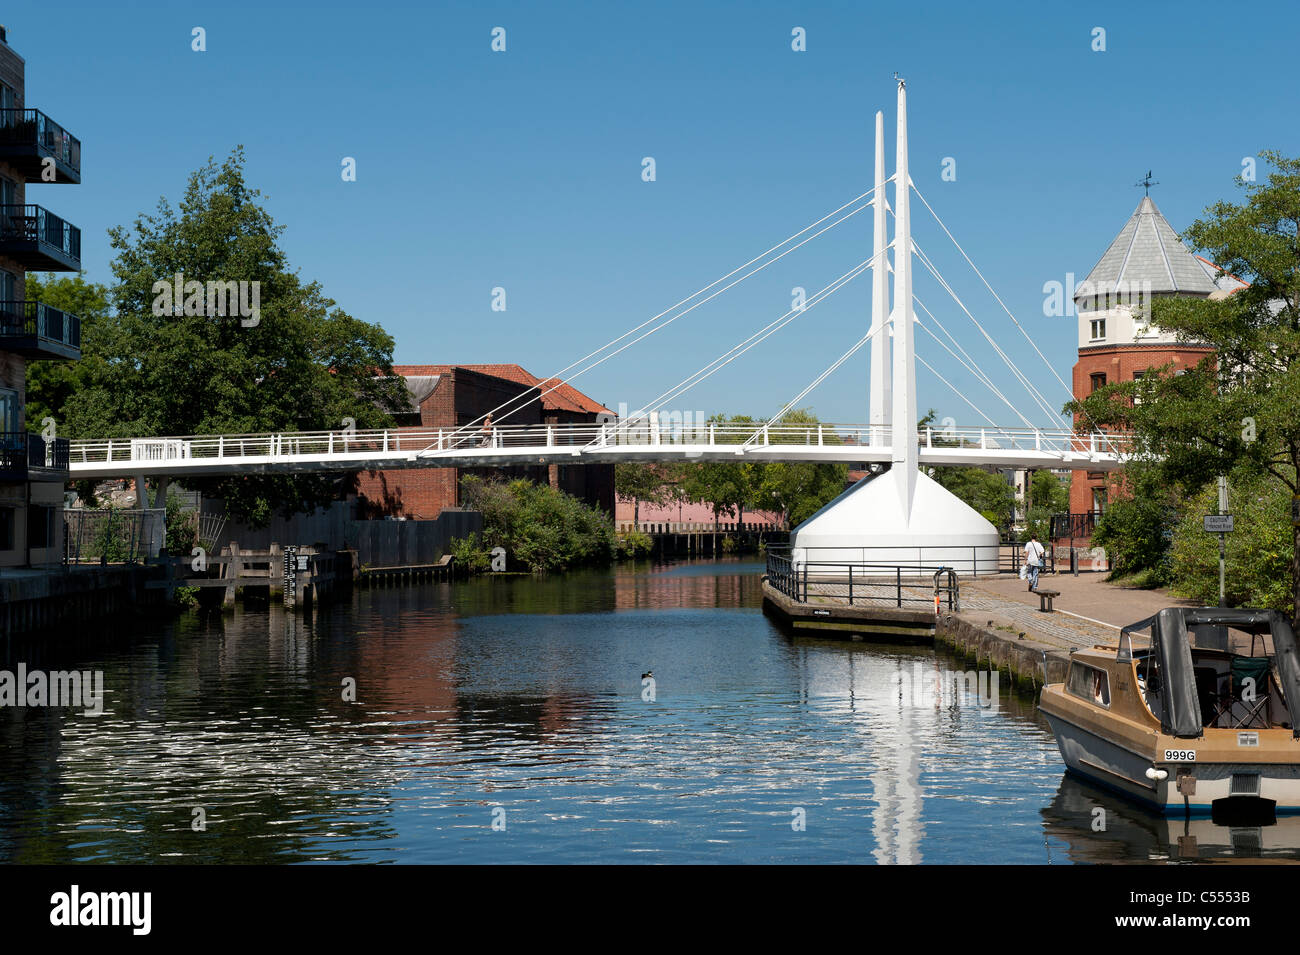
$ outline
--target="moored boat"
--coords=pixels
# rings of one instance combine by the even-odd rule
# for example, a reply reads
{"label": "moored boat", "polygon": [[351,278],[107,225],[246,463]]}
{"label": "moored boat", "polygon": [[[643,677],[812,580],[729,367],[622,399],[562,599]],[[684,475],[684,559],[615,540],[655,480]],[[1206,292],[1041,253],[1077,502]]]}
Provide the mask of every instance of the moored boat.
{"label": "moored boat", "polygon": [[[1300,730],[1292,716],[1291,703],[1300,706],[1300,657],[1289,621],[1276,611],[1215,608],[1170,608],[1122,630],[1118,646],[1074,650],[1065,682],[1045,686],[1039,704],[1056,738],[1069,771],[1161,811],[1200,814],[1239,809],[1300,813]],[[1135,645],[1134,635],[1150,628],[1149,645]]]}

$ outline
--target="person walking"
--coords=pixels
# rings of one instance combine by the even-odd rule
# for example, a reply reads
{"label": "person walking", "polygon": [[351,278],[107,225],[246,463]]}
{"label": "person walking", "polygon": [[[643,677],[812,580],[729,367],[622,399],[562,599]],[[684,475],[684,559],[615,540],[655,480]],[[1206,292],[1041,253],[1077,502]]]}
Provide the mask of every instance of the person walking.
{"label": "person walking", "polygon": [[1039,575],[1044,565],[1045,549],[1038,539],[1036,534],[1032,534],[1030,540],[1025,544],[1023,552],[1028,575],[1029,591],[1036,591]]}
{"label": "person walking", "polygon": [[480,429],[480,448],[487,448],[493,445],[493,425],[491,413],[488,413]]}

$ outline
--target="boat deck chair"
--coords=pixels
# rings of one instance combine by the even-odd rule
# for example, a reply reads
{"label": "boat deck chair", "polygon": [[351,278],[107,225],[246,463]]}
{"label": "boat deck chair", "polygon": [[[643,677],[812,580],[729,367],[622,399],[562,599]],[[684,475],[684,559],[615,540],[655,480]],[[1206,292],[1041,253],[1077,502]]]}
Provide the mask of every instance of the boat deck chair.
{"label": "boat deck chair", "polygon": [[1231,692],[1222,695],[1217,702],[1217,708],[1212,725],[1218,726],[1224,716],[1227,728],[1237,729],[1268,725],[1267,714],[1270,701],[1270,657],[1234,657],[1231,662]]}

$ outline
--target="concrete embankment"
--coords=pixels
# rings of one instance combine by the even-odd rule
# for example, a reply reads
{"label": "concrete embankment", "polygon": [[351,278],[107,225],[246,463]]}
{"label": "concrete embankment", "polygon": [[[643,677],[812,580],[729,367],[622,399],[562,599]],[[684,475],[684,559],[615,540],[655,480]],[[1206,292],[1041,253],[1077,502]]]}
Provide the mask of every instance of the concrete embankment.
{"label": "concrete embankment", "polygon": [[64,570],[27,570],[7,572],[0,580],[0,637],[49,630],[72,632],[82,625],[99,622],[110,616],[129,613],[145,606],[160,603],[156,593],[146,590],[145,582],[161,573],[158,567],[156,566],[81,567]]}
{"label": "concrete embankment", "polygon": [[798,635],[835,638],[887,640],[891,642],[932,642],[935,632],[935,616],[933,610],[928,611],[864,604],[853,605],[828,602],[812,604],[798,602],[777,590],[765,580],[763,584],[764,610],[786,625]]}
{"label": "concrete embankment", "polygon": [[937,615],[932,607],[922,610],[927,593],[922,583],[904,589],[905,598],[913,601],[911,609],[882,603],[849,605],[846,601],[820,597],[814,604],[795,601],[764,581],[764,609],[797,635],[864,640],[929,643],[1003,672],[1015,683],[1029,687],[1063,681],[1068,668],[1071,648],[1112,642],[1118,631],[1103,623],[1059,612],[1044,613],[1022,602],[970,583],[962,586],[960,611],[942,607]]}
{"label": "concrete embankment", "polygon": [[970,613],[945,613],[935,619],[934,638],[936,645],[962,656],[989,663],[991,667],[1007,672],[1016,683],[1028,683],[1039,686],[1049,683],[1063,682],[1070,658],[1068,650],[1031,639],[1026,631],[1008,623],[1000,623],[986,614]]}

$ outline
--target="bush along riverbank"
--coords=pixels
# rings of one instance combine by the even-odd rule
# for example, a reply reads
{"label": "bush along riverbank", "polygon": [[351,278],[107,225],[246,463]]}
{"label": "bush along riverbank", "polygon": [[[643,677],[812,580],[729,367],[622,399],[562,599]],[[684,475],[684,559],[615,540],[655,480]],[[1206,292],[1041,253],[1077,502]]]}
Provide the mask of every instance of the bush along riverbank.
{"label": "bush along riverbank", "polygon": [[[461,479],[462,506],[483,513],[483,531],[454,541],[451,548],[457,562],[471,573],[506,570],[543,573],[579,567],[608,566],[620,552],[608,515],[555,488],[520,478],[506,482],[485,480],[472,474]],[[504,550],[504,565],[498,550],[494,566],[494,549]]]}

